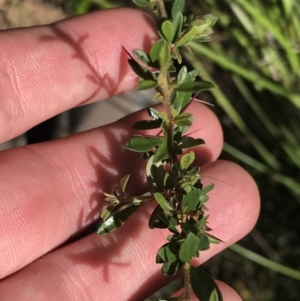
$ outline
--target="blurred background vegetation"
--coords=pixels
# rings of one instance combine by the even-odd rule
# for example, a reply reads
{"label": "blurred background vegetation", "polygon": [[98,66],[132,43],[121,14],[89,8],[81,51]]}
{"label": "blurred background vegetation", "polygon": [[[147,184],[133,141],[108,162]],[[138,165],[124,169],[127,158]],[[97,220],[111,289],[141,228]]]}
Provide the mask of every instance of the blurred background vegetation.
{"label": "blurred background vegetation", "polygon": [[[214,110],[221,119],[225,135],[225,144],[222,158],[238,162],[252,174],[259,186],[262,202],[261,215],[254,230],[245,238],[236,245],[220,254],[204,265],[213,276],[228,283],[236,289],[245,301],[300,301],[300,217],[300,134],[300,4],[298,0],[189,0],[187,5],[196,14],[213,14],[219,18],[212,42],[205,44],[190,44],[195,56],[186,53],[185,58],[191,66],[201,70],[203,78],[213,81],[218,87],[210,93],[203,94],[201,98],[215,104]],[[66,15],[82,14],[92,10],[105,9],[120,6],[133,6],[129,0],[68,0],[64,1],[54,0],[40,2],[57,7]],[[50,126],[49,132],[53,131],[54,126]],[[0,18],[3,11],[0,6]]]}

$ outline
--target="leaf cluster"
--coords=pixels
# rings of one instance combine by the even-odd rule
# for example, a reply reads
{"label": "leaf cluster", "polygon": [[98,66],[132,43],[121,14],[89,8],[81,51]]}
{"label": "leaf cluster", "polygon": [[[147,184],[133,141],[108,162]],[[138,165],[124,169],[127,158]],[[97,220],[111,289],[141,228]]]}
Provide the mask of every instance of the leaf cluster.
{"label": "leaf cluster", "polygon": [[[212,83],[201,80],[199,70],[189,70],[186,66],[182,66],[181,48],[189,49],[188,44],[192,41],[208,41],[216,18],[210,15],[202,16],[195,16],[184,13],[185,1],[181,0],[168,1],[158,0],[134,0],[135,3],[143,7],[148,6],[156,13],[159,38],[152,46],[149,53],[139,50],[134,50],[134,56],[128,53],[128,62],[135,73],[139,76],[138,89],[142,90],[152,88],[157,92],[154,98],[164,104],[164,111],[158,111],[153,108],[147,108],[149,119],[136,122],[132,127],[142,134],[133,137],[123,146],[128,150],[140,153],[142,158],[147,160],[146,169],[146,176],[150,195],[136,196],[131,196],[126,193],[126,185],[129,178],[129,174],[121,179],[118,189],[115,188],[111,194],[105,194],[110,205],[105,208],[101,214],[102,221],[97,232],[102,235],[113,231],[123,224],[133,212],[145,202],[154,201],[157,205],[151,215],[149,221],[149,228],[168,229],[170,233],[165,244],[159,248],[156,257],[156,262],[162,265],[162,272],[166,275],[176,275],[183,266],[190,266],[191,259],[199,256],[199,252],[209,249],[211,243],[220,243],[219,239],[209,234],[208,219],[206,203],[209,199],[208,193],[213,189],[214,184],[203,186],[200,175],[200,167],[194,165],[195,158],[194,147],[198,147],[205,143],[202,138],[194,138],[189,135],[189,130],[193,123],[193,115],[185,111],[194,98],[195,94],[213,87]],[[191,285],[197,297],[203,301],[220,301],[222,298],[213,280],[197,268],[190,267],[188,274],[191,280],[186,286]],[[200,279],[206,283],[201,290],[196,284]],[[167,300],[181,300],[190,301],[189,296],[185,295],[184,299],[172,298]],[[156,134],[144,135],[145,131]]]}

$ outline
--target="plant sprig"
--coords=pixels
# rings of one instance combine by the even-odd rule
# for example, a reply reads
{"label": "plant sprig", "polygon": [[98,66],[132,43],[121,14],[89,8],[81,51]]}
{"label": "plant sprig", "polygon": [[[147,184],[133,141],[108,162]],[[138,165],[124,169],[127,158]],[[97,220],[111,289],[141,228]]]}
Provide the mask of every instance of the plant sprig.
{"label": "plant sprig", "polygon": [[126,193],[126,186],[129,179],[129,175],[124,176],[120,181],[119,188],[120,193],[115,190],[110,194],[105,193],[106,199],[110,204],[101,213],[102,220],[97,233],[103,235],[113,231],[125,223],[129,216],[134,212],[144,203],[153,201],[158,204],[149,218],[149,228],[169,229],[170,233],[165,244],[159,248],[156,257],[156,262],[162,265],[162,274],[167,275],[175,275],[183,268],[184,280],[184,291],[182,295],[168,299],[174,301],[190,301],[192,290],[200,301],[222,301],[222,296],[217,286],[211,277],[199,268],[191,265],[192,258],[199,257],[199,252],[209,249],[211,243],[220,243],[219,239],[209,234],[207,209],[208,193],[213,189],[214,184],[203,186],[200,175],[200,167],[194,166],[195,154],[190,148],[204,144],[202,139],[189,136],[188,131],[193,123],[193,115],[185,111],[193,99],[193,94],[213,88],[213,84],[199,79],[199,70],[189,70],[183,63],[181,52],[182,48],[189,50],[188,43],[192,41],[203,42],[209,41],[216,18],[212,15],[198,16],[184,13],[185,7],[185,0],[164,1],[160,0],[132,0],[139,6],[148,7],[155,13],[156,17],[159,38],[152,46],[149,53],[139,50],[134,51],[134,57],[129,54],[129,63],[134,72],[140,77],[137,88],[139,90],[154,88],[157,92],[154,98],[163,104],[165,110],[159,112],[152,108],[148,108],[149,120],[142,120],[133,124],[133,128],[139,130],[157,129],[158,134],[151,136],[137,136],[130,139],[125,145],[126,149],[141,153],[141,157],[147,160],[146,175],[149,191],[149,195],[131,196]]}

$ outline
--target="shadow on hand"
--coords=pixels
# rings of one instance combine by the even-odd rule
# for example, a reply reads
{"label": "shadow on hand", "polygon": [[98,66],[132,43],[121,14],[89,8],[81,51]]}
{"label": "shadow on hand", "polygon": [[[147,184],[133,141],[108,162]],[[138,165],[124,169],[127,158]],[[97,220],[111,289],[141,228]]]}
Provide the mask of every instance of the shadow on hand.
{"label": "shadow on hand", "polygon": [[[121,121],[102,127],[101,131],[99,147],[95,146],[90,146],[87,153],[91,165],[95,172],[95,180],[89,183],[94,192],[90,195],[89,205],[90,211],[84,220],[79,219],[79,229],[83,225],[93,223],[99,219],[99,215],[102,209],[109,204],[105,200],[104,192],[110,193],[113,188],[119,184],[120,178],[130,173],[130,177],[126,191],[131,195],[139,195],[144,193],[146,189],[145,172],[145,167],[146,161],[140,158],[140,154],[125,150],[123,146],[128,139],[132,136],[131,125]],[[88,265],[92,268],[102,268],[104,281],[108,283],[110,278],[109,273],[111,266],[126,267],[132,263],[122,259],[123,249],[129,244],[136,244],[135,242],[140,236],[142,227],[139,227],[141,223],[147,224],[149,217],[147,211],[140,209],[132,215],[126,223],[114,232],[102,237],[95,234],[82,239],[88,239],[89,243],[92,239],[92,246],[77,254],[70,254],[69,256],[74,262]]]}
{"label": "shadow on hand", "polygon": [[[90,59],[87,54],[84,43],[88,38],[93,38],[90,33],[82,35],[76,40],[72,37],[65,31],[61,28],[60,23],[50,24],[50,28],[54,35],[41,35],[39,40],[43,42],[62,42],[66,44],[73,50],[73,54],[71,54],[71,59],[81,60],[87,68],[89,73],[84,77],[95,84],[96,88],[84,99],[77,104],[77,106],[83,105],[94,99],[98,95],[100,90],[104,90],[106,95],[110,96],[118,94],[124,93],[125,91],[120,90],[119,86],[128,73],[130,68],[128,62],[128,57],[127,53],[123,49],[121,44],[120,47],[119,58],[116,58],[119,62],[118,78],[113,78],[108,74],[102,74],[98,73],[102,70],[97,70],[93,65]],[[145,35],[143,39],[143,49],[149,49],[153,41],[151,39],[149,35]],[[116,53],[116,49],[110,53],[108,51],[107,55],[108,57]],[[148,17],[146,20],[150,22]]]}

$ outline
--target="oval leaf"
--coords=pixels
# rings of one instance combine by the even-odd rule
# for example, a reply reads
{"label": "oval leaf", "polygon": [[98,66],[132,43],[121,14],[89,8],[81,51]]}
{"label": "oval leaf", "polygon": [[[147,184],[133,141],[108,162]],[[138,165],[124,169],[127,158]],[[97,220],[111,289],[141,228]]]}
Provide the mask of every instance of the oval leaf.
{"label": "oval leaf", "polygon": [[138,82],[137,90],[142,91],[140,90],[152,89],[157,87],[158,85],[156,81],[154,80],[142,80]]}
{"label": "oval leaf", "polygon": [[134,129],[141,130],[145,130],[159,128],[161,125],[162,121],[159,119],[155,119],[157,120],[145,120],[139,121],[133,124],[132,126]]}
{"label": "oval leaf", "polygon": [[156,42],[155,42],[151,48],[150,53],[150,57],[152,62],[158,61],[159,57],[159,54],[161,49],[165,43],[166,42],[162,39],[161,39]]}
{"label": "oval leaf", "polygon": [[148,109],[147,107],[147,112],[149,116],[153,118],[154,120],[159,118],[158,113],[156,110],[150,107]]}
{"label": "oval leaf", "polygon": [[[223,301],[223,299],[220,291],[214,280],[205,272],[199,268],[197,267],[191,267],[191,285],[194,292],[198,299],[202,301]],[[216,297],[214,291],[218,292]],[[215,299],[210,299],[212,298],[213,295]]]}
{"label": "oval leaf", "polygon": [[135,137],[131,139],[123,146],[126,148],[126,149],[138,152],[145,152],[149,151],[155,147],[161,144],[162,140],[161,138],[153,137]]}
{"label": "oval leaf", "polygon": [[171,21],[167,20],[163,22],[161,29],[164,36],[166,40],[170,43],[173,41],[174,35],[174,30],[173,23]]}
{"label": "oval leaf", "polygon": [[187,170],[190,165],[192,164],[195,159],[195,153],[191,151],[191,152],[188,153],[182,156],[180,160],[180,166],[182,170]]}
{"label": "oval leaf", "polygon": [[150,62],[150,58],[149,57],[144,51],[136,49],[136,50],[133,51],[136,57],[143,62],[147,64]]}
{"label": "oval leaf", "polygon": [[174,30],[174,33],[175,31],[174,38],[172,38],[177,40],[181,35],[182,31],[183,20],[183,16],[182,13],[179,13],[175,18],[174,17],[172,21]]}
{"label": "oval leaf", "polygon": [[164,42],[161,47],[159,54],[159,63],[161,68],[167,66],[168,69],[171,61],[171,57],[170,48],[168,44],[164,41],[162,42]]}
{"label": "oval leaf", "polygon": [[131,58],[127,60],[129,61],[128,62],[133,71],[140,77],[144,79],[153,80],[153,74],[143,66],[138,63],[138,62]]}
{"label": "oval leaf", "polygon": [[165,135],[162,140],[162,141],[158,147],[156,151],[153,159],[153,163],[157,163],[158,162],[166,159],[169,158],[168,145],[168,137],[169,136]]}
{"label": "oval leaf", "polygon": [[183,12],[185,5],[185,0],[175,0],[172,7],[171,16],[172,14],[172,19],[174,19],[178,14]]}
{"label": "oval leaf", "polygon": [[177,77],[177,82],[179,85],[183,83],[184,83],[185,80],[188,74],[187,69],[186,65],[185,67],[184,65],[180,70]]}
{"label": "oval leaf", "polygon": [[198,246],[198,250],[208,250],[210,247],[210,241],[207,235],[205,234],[207,233],[199,232],[198,237],[200,241],[200,242]]}
{"label": "oval leaf", "polygon": [[192,40],[193,40],[198,30],[197,31],[197,26],[193,26],[193,27],[182,35],[175,43],[175,47],[177,48],[182,46],[186,44]]}
{"label": "oval leaf", "polygon": [[186,238],[181,245],[179,255],[180,260],[183,262],[187,262],[189,263],[196,252],[197,252],[200,241],[198,237],[194,234],[191,232],[190,231]]}
{"label": "oval leaf", "polygon": [[171,205],[164,197],[161,193],[154,193],[154,196],[156,200],[163,210],[169,213],[172,212],[174,212],[174,208]]}
{"label": "oval leaf", "polygon": [[193,115],[190,113],[182,113],[178,115],[173,119],[173,120],[176,125],[181,126],[191,126],[193,122]]}
{"label": "oval leaf", "polygon": [[183,211],[184,207],[187,207],[187,211],[191,211],[197,209],[198,204],[200,204],[200,199],[201,193],[200,189],[194,189],[184,196],[181,202],[181,207]]}
{"label": "oval leaf", "polygon": [[127,204],[121,207],[112,214],[111,216],[101,223],[97,231],[98,235],[104,235],[113,231],[125,223],[125,222],[129,217],[129,216],[137,210],[141,204],[142,203],[137,203],[139,204]]}
{"label": "oval leaf", "polygon": [[183,136],[185,137],[182,137],[182,141],[180,142],[183,142],[179,145],[181,149],[189,148],[204,144],[205,144],[204,140],[199,138],[195,138],[187,136]]}

